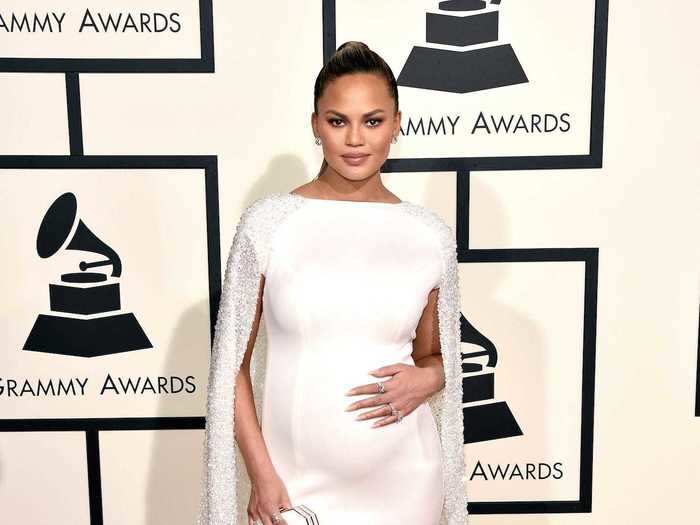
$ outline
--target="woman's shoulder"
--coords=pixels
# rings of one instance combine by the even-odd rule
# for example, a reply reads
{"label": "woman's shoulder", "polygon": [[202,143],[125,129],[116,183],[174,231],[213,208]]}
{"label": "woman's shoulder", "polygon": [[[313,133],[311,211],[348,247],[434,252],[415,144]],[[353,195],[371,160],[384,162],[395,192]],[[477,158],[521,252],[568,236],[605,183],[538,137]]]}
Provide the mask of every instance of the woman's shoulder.
{"label": "woman's shoulder", "polygon": [[241,229],[248,235],[256,238],[270,233],[275,227],[279,225],[286,215],[294,209],[299,206],[299,202],[294,199],[288,193],[280,192],[275,192],[257,198],[250,203],[242,212],[238,226]]}
{"label": "woman's shoulder", "polygon": [[433,210],[422,205],[407,202],[405,208],[409,214],[422,224],[425,229],[429,231],[435,242],[436,255],[441,261],[442,268],[440,280],[447,275],[454,276],[457,266],[458,254],[456,237],[452,228],[445,220],[442,216]]}
{"label": "woman's shoulder", "polygon": [[432,232],[436,237],[441,246],[451,248],[455,247],[456,241],[453,229],[445,220],[441,215],[426,206],[408,201],[402,203],[409,215],[419,222],[426,228]]}
{"label": "woman's shoulder", "polygon": [[274,232],[284,220],[287,215],[301,204],[290,197],[287,193],[275,192],[255,199],[243,210],[236,228],[235,237],[246,240],[253,247],[260,273],[264,273],[269,255],[271,239]]}
{"label": "woman's shoulder", "polygon": [[241,219],[250,219],[257,218],[262,214],[272,211],[285,203],[290,201],[290,194],[281,192],[274,192],[255,198],[250,204],[245,207],[241,216]]}

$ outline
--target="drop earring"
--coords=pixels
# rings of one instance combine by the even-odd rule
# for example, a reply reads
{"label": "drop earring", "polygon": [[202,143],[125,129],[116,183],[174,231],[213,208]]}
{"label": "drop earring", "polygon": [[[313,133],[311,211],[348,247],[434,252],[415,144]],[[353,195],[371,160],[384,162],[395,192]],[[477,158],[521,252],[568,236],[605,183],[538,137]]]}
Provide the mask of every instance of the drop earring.
{"label": "drop earring", "polygon": [[397,142],[397,136],[393,136],[391,142],[394,144],[398,143]]}
{"label": "drop earring", "polygon": [[319,137],[316,137],[315,139],[315,143],[316,145],[320,145],[321,143],[321,141]]}

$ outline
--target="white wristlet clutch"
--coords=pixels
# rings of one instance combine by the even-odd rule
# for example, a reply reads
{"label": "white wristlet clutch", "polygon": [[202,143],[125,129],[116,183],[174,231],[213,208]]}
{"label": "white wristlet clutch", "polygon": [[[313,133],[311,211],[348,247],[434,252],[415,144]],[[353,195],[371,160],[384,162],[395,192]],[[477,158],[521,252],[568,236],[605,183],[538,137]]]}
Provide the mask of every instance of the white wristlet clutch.
{"label": "white wristlet clutch", "polygon": [[297,505],[290,508],[280,511],[280,513],[288,525],[319,525],[319,521],[317,515],[306,506],[304,505]]}

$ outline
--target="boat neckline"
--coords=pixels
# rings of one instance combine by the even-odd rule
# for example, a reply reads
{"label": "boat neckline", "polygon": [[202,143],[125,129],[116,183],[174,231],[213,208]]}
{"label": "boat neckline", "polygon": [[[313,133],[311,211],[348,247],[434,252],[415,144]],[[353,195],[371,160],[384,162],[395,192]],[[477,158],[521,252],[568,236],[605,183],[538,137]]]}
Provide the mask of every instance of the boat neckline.
{"label": "boat neckline", "polygon": [[395,206],[406,204],[408,202],[403,200],[398,202],[368,201],[357,201],[353,200],[333,199],[325,199],[308,197],[297,193],[293,193],[289,192],[288,195],[306,200],[312,201],[316,201],[334,203],[364,204],[382,205]]}

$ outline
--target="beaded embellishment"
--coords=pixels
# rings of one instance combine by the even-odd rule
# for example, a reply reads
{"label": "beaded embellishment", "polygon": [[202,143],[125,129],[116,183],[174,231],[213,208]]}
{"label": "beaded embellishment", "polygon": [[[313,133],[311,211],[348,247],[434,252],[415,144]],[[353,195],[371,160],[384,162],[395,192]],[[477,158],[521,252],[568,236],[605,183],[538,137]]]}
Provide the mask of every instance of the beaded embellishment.
{"label": "beaded embellishment", "polygon": [[[245,209],[237,226],[227,260],[212,349],[208,381],[199,513],[196,525],[244,525],[248,523],[247,508],[250,491],[250,482],[240,450],[234,439],[235,382],[251,334],[259,290],[260,275],[265,273],[272,234],[289,214],[307,203],[306,199],[298,195],[276,192],[256,200]],[[461,404],[460,303],[455,238],[450,227],[435,213],[421,206],[405,201],[394,206],[414,216],[435,232],[442,253],[443,267],[437,304],[440,342],[445,374],[445,386],[427,400],[434,416],[442,447],[444,499],[440,525],[468,525],[466,482],[463,442],[463,421]],[[261,317],[250,363],[250,372],[257,415],[260,421],[265,377],[265,363],[267,351],[264,322]]]}

